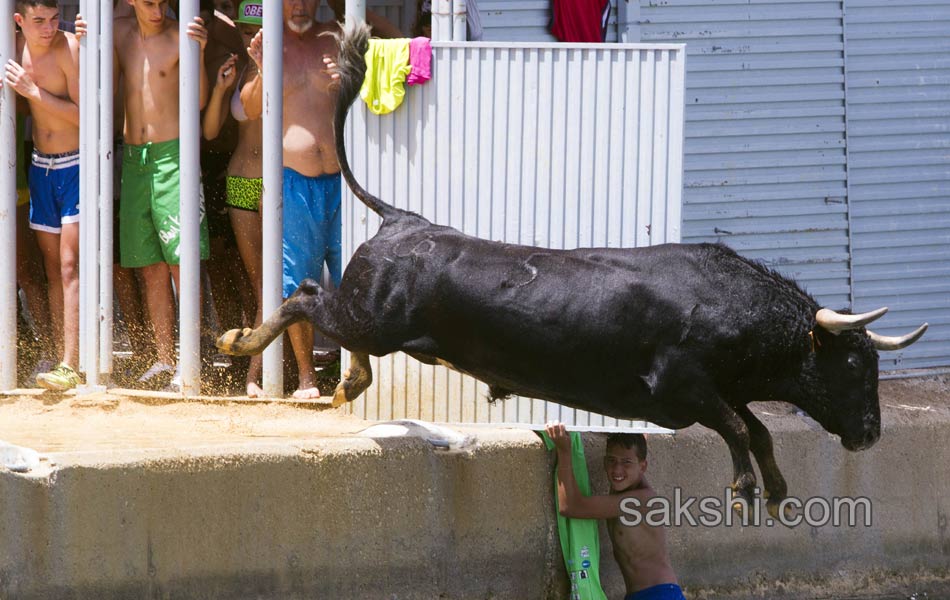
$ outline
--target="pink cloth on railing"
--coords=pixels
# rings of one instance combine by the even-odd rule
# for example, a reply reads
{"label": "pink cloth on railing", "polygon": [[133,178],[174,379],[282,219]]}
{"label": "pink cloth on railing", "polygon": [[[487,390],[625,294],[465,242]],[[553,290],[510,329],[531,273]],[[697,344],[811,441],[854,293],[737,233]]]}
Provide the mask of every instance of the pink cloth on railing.
{"label": "pink cloth on railing", "polygon": [[410,40],[409,49],[409,63],[411,69],[406,81],[408,85],[416,85],[421,84],[427,81],[431,78],[431,50],[430,39],[425,37],[417,37]]}

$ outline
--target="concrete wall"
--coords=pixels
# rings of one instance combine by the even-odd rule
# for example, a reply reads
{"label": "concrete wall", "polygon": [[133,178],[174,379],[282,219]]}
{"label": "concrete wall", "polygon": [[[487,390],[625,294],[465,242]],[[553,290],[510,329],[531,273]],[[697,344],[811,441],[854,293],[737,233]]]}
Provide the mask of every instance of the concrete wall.
{"label": "concrete wall", "polygon": [[[418,439],[339,438],[140,452],[89,452],[52,455],[57,464],[26,476],[0,472],[0,598],[520,598],[563,598],[565,586],[554,524],[549,456],[531,432],[478,429],[479,445],[469,454],[444,454]],[[771,597],[790,581],[801,590],[812,585],[848,593],[890,573],[950,575],[950,476],[950,417],[885,414],[885,432],[879,445],[858,455],[845,452],[834,438],[797,416],[765,417],[776,436],[778,459],[789,482],[790,493],[799,496],[867,495],[875,502],[872,528],[682,528],[669,533],[674,566],[693,598]],[[665,494],[678,484],[686,495],[720,495],[732,472],[725,446],[715,435],[695,427],[674,436],[651,436],[651,481]],[[611,598],[623,595],[622,584],[604,535],[604,580]],[[595,480],[602,485],[599,468],[604,437],[591,434],[585,441]]]}

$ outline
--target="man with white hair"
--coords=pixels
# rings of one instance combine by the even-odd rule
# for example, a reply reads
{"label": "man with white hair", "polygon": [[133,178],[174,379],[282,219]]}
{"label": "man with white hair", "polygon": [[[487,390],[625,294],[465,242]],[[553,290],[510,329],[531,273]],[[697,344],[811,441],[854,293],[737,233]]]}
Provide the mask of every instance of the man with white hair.
{"label": "man with white hair", "polygon": [[[283,0],[284,35],[283,192],[283,297],[288,298],[305,278],[320,279],[325,261],[335,284],[339,283],[341,275],[341,188],[340,169],[335,149],[332,120],[337,95],[329,90],[331,80],[324,68],[322,56],[336,54],[336,39],[320,34],[337,29],[336,22],[320,23],[314,19],[320,0]],[[313,328],[309,322],[301,322],[288,329],[299,372],[298,388],[294,393],[294,398],[315,398],[321,396],[315,381],[312,352],[314,340]],[[248,118],[255,119],[262,114],[263,62],[262,33],[257,33],[249,48],[250,57],[257,63],[258,71],[243,87],[241,97]]]}

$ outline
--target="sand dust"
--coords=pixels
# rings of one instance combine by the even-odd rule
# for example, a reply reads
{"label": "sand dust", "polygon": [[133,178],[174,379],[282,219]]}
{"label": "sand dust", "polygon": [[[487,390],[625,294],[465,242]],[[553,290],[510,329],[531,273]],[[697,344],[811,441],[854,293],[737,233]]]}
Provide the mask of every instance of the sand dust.
{"label": "sand dust", "polygon": [[0,440],[46,452],[85,450],[166,448],[252,441],[282,441],[312,438],[345,436],[359,431],[370,424],[338,409],[275,403],[170,401],[103,393],[86,396],[40,395],[0,397]]}

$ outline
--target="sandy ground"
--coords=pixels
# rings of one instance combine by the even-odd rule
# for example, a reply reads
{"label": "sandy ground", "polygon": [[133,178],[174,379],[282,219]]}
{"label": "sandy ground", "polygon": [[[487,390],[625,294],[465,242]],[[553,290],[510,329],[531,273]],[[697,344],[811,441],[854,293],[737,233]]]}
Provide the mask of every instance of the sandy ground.
{"label": "sandy ground", "polygon": [[28,447],[41,452],[55,452],[81,450],[172,448],[185,446],[308,438],[344,436],[358,432],[370,424],[336,409],[330,409],[320,405],[295,405],[281,402],[259,403],[219,401],[210,402],[173,400],[103,393],[84,396],[62,395],[31,395],[0,397],[0,440]]}
{"label": "sandy ground", "polygon": [[[196,445],[346,436],[356,433],[371,424],[339,410],[320,404],[301,405],[284,402],[210,401],[184,401],[170,398],[157,399],[142,391],[129,394],[103,393],[83,396],[33,393],[26,395],[0,396],[0,440],[46,452],[82,450],[169,448]],[[891,422],[916,421],[950,417],[950,377],[939,378],[881,381],[880,396],[885,419]],[[774,414],[789,414],[790,406],[777,403],[756,404],[756,411]]]}

